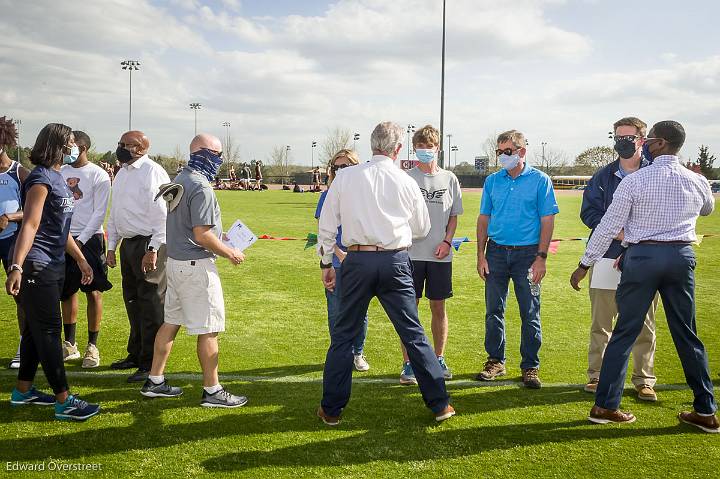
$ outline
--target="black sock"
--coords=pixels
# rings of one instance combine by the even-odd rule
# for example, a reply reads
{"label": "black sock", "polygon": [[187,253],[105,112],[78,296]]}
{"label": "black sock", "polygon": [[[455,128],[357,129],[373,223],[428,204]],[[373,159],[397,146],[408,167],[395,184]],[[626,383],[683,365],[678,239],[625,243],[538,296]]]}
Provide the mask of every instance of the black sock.
{"label": "black sock", "polygon": [[99,333],[99,331],[92,331],[88,330],[88,343],[96,346],[97,344],[97,340]]}
{"label": "black sock", "polygon": [[76,344],[76,323],[72,324],[64,324],[64,329],[65,341],[67,341],[71,343],[72,344]]}

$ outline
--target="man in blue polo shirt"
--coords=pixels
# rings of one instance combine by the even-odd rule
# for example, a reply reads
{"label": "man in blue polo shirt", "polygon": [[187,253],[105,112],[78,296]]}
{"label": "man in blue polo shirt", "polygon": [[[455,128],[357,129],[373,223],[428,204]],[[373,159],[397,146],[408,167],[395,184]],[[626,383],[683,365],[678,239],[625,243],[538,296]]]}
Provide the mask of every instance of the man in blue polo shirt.
{"label": "man in blue polo shirt", "polygon": [[485,324],[485,347],[488,357],[483,369],[475,378],[486,381],[505,375],[505,321],[504,314],[510,279],[512,279],[521,317],[521,364],[523,384],[527,387],[536,389],[542,387],[538,374],[541,339],[540,308],[540,283],[545,275],[547,254],[554,227],[554,215],[559,212],[550,177],[526,163],[526,141],[523,134],[514,129],[498,135],[496,153],[503,169],[486,178],[477,225],[478,258],[477,267],[479,275],[485,282],[486,319]]}

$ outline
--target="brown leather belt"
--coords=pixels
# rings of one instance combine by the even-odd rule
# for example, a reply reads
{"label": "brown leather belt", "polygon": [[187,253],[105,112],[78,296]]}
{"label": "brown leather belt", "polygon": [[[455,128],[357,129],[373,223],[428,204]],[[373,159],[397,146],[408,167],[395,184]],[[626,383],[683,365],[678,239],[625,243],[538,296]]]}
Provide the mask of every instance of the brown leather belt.
{"label": "brown leather belt", "polygon": [[391,252],[404,251],[408,249],[406,248],[390,249],[386,249],[380,246],[374,245],[352,245],[348,247],[348,251],[376,251]]}
{"label": "brown leather belt", "polygon": [[665,245],[692,245],[693,243],[689,241],[663,241],[647,240],[643,240],[645,241],[641,241],[637,244],[644,244]]}

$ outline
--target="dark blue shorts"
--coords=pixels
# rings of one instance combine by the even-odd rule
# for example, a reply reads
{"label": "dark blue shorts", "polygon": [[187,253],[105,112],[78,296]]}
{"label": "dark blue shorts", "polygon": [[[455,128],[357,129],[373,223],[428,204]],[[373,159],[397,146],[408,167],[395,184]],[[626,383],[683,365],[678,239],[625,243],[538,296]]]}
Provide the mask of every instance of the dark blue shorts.
{"label": "dark blue shorts", "polygon": [[60,298],[63,301],[67,300],[80,290],[85,293],[89,293],[95,291],[103,292],[112,288],[112,284],[108,281],[107,274],[105,243],[103,234],[94,234],[83,246],[81,250],[86,259],[93,271],[94,280],[88,285],[81,285],[82,275],[76,262],[69,254],[66,254],[65,271],[65,278],[63,287]]}
{"label": "dark blue shorts", "polygon": [[417,261],[412,259],[413,273],[413,281],[417,299],[423,297],[423,291],[425,291],[425,297],[431,300],[444,300],[453,296],[452,285],[452,262]]}
{"label": "dark blue shorts", "polygon": [[15,240],[16,236],[15,234],[7,238],[0,239],[0,262],[2,262],[3,269],[6,273],[12,262],[12,258],[10,258],[10,251],[11,247]]}

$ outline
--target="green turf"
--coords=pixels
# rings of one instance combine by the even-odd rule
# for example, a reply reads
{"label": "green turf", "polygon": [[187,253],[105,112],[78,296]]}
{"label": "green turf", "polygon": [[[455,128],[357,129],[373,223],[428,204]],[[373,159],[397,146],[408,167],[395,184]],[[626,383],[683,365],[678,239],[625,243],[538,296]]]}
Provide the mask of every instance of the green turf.
{"label": "green turf", "polygon": [[[304,241],[259,241],[247,251],[247,263],[235,268],[220,259],[227,309],[227,332],[221,336],[221,372],[236,378],[223,382],[231,391],[249,395],[250,403],[239,411],[206,410],[197,406],[201,393],[201,382],[183,375],[173,383],[185,388],[185,396],[174,400],[145,400],[119,376],[107,376],[109,361],[123,356],[128,326],[121,298],[119,271],[111,271],[115,289],[105,295],[106,310],[99,344],[103,365],[96,374],[72,375],[82,370],[77,362],[68,365],[71,387],[86,399],[102,403],[102,414],[83,424],[54,422],[50,408],[11,408],[6,400],[0,403],[0,470],[5,474],[7,462],[46,463],[51,458],[64,463],[100,463],[100,476],[166,477],[172,474],[254,477],[552,477],[717,477],[720,437],[702,434],[677,422],[676,411],[691,407],[691,392],[686,389],[660,389],[658,404],[641,403],[628,391],[622,405],[639,416],[635,425],[594,427],[585,420],[593,398],[572,385],[584,382],[590,321],[587,289],[577,294],[567,281],[583,250],[583,242],[562,242],[558,254],[550,256],[543,292],[543,337],[541,377],[547,386],[538,391],[511,386],[481,386],[470,382],[448,383],[458,417],[436,426],[415,387],[402,387],[393,383],[357,382],[340,428],[327,429],[313,416],[321,394],[321,369],[328,342],[324,297],[315,253],[303,250]],[[449,302],[450,332],[446,358],[457,379],[471,380],[483,363],[483,286],[475,271],[475,244],[464,244],[454,263],[454,297]],[[219,192],[225,225],[240,217],[259,235],[302,237],[316,228],[313,214],[318,195],[271,192]],[[720,371],[719,300],[720,238],[708,238],[698,249],[697,284],[698,330],[708,349],[713,377]],[[396,379],[402,366],[396,334],[376,301],[372,302],[366,352],[372,369],[355,377]],[[659,385],[684,385],[683,375],[661,311],[658,316],[656,371]],[[588,236],[578,217],[580,196],[559,196],[561,211],[556,223],[556,238]],[[199,373],[193,338],[179,334],[167,373]],[[10,298],[0,300],[1,361],[6,362],[15,352],[17,331]],[[517,381],[519,374],[519,318],[516,304],[511,299],[508,314],[508,379]],[[479,193],[467,193],[457,236],[473,236]],[[720,212],[698,222],[699,233],[720,233]],[[7,398],[14,384],[13,372],[0,372],[0,394]],[[78,344],[86,342],[84,314],[80,316]],[[430,312],[423,301],[420,314],[427,326]],[[40,371],[36,382],[42,388],[48,387]],[[252,381],[236,379],[249,376],[272,378]],[[37,477],[60,477],[48,470]],[[66,475],[98,476],[91,472]]]}

